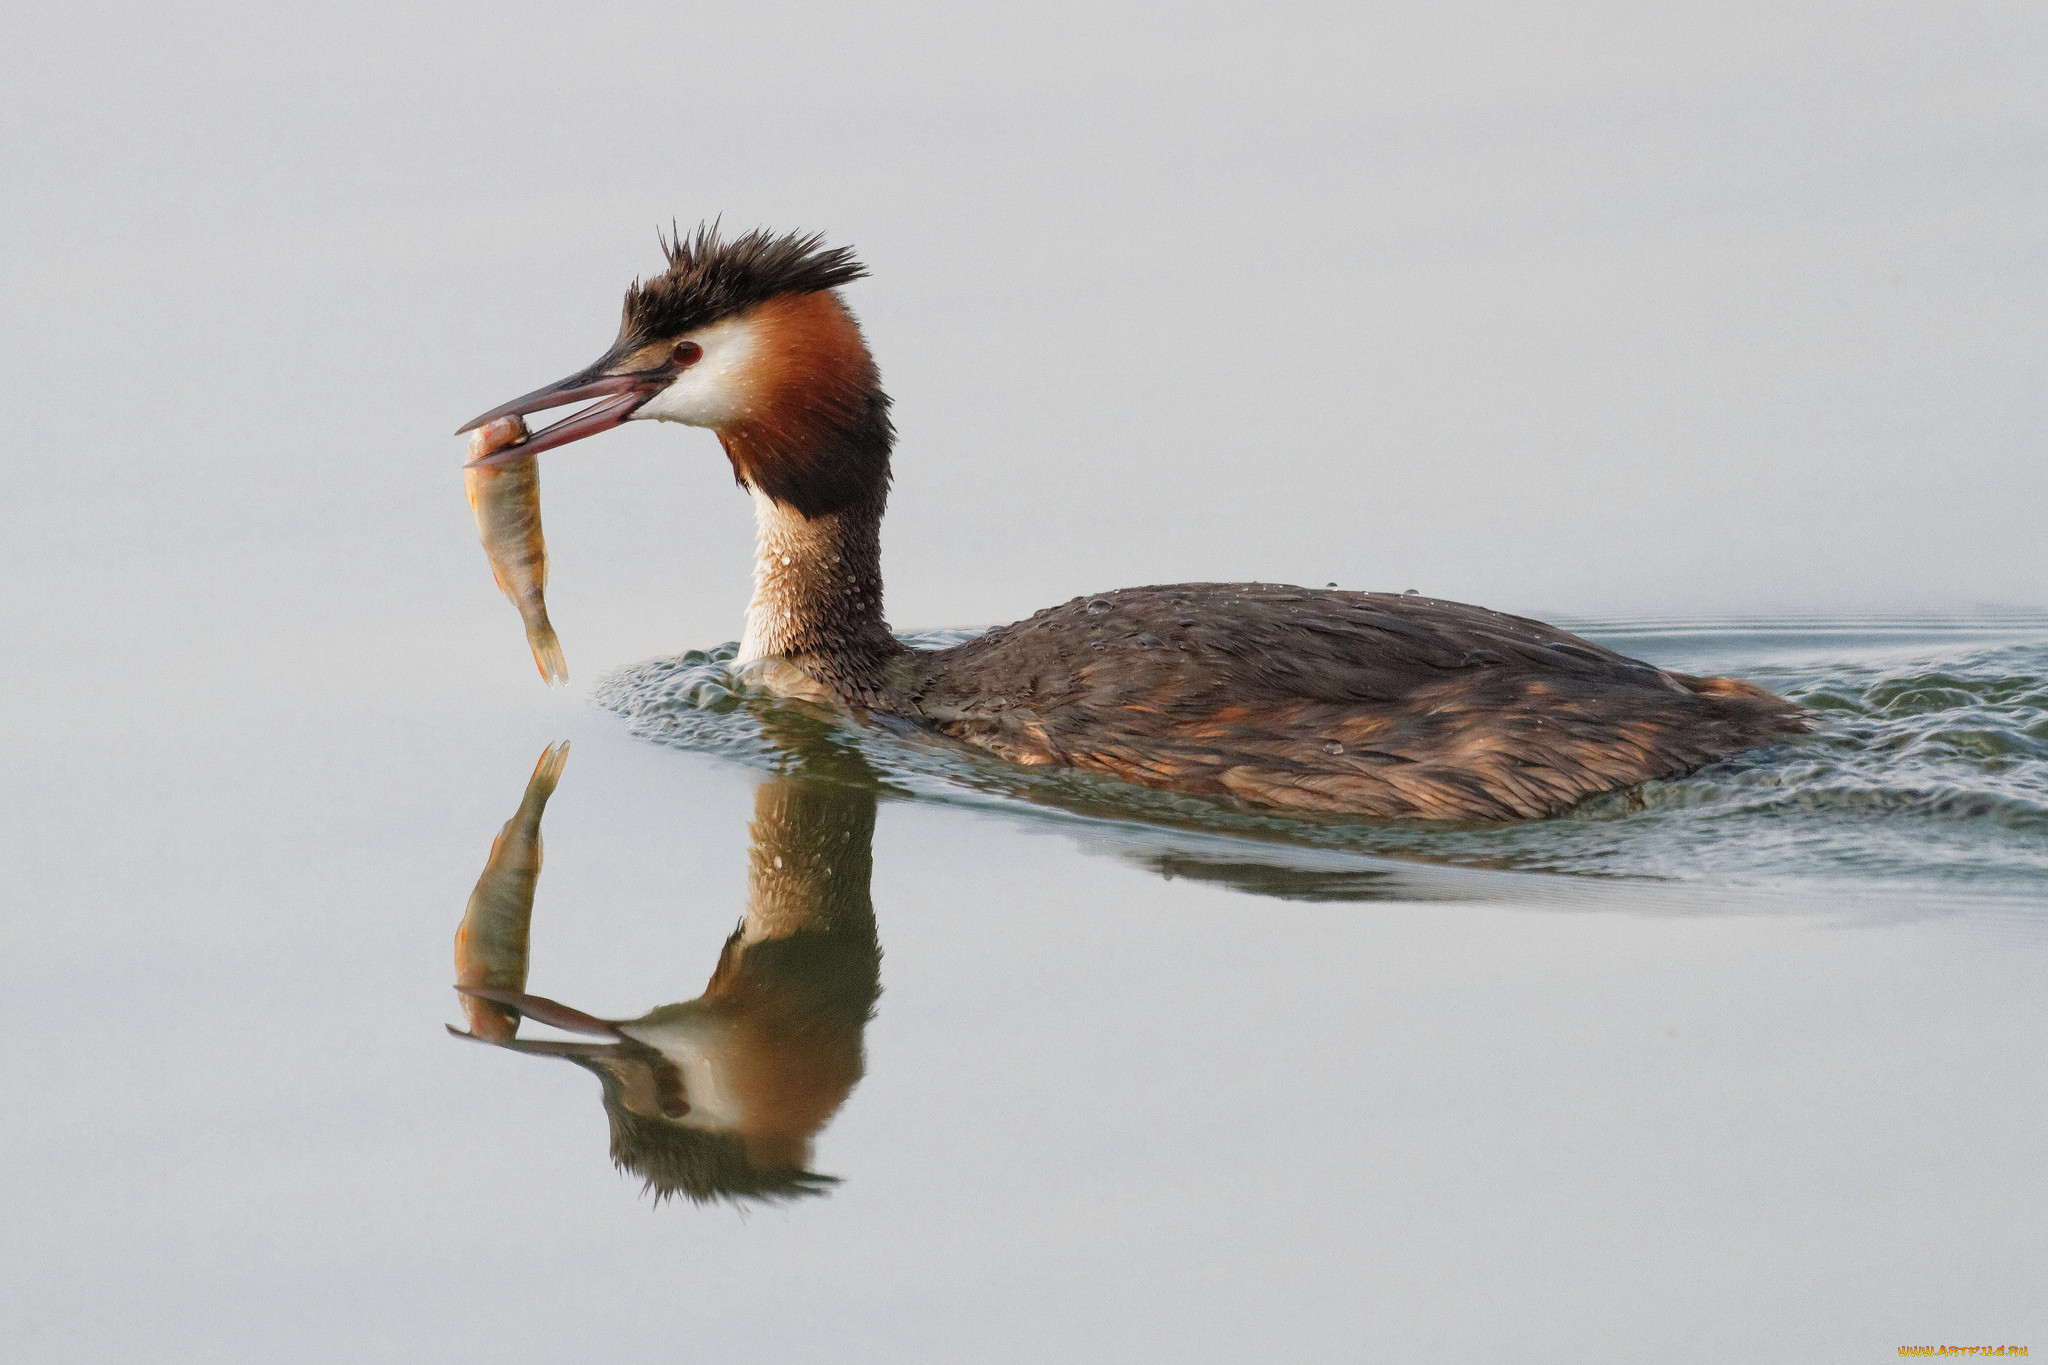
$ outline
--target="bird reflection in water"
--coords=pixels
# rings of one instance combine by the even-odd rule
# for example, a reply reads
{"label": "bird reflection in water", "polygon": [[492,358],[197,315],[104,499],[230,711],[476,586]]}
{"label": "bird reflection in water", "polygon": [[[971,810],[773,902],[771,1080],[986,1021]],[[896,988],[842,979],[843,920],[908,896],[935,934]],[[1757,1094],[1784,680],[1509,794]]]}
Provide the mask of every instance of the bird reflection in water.
{"label": "bird reflection in water", "polygon": [[[873,783],[777,775],[756,789],[746,911],[700,995],[629,1020],[603,1020],[547,998],[526,994],[530,917],[541,861],[540,820],[568,756],[566,742],[542,754],[518,810],[496,839],[456,937],[457,986],[470,1029],[462,1036],[519,1052],[568,1059],[598,1076],[616,1165],[641,1177],[657,1202],[677,1194],[694,1201],[786,1200],[826,1192],[837,1178],[809,1170],[812,1142],[864,1074],[863,1035],[878,996],[880,952],[870,891],[876,794]],[[517,1037],[522,1018],[604,1041],[559,1041]]]}

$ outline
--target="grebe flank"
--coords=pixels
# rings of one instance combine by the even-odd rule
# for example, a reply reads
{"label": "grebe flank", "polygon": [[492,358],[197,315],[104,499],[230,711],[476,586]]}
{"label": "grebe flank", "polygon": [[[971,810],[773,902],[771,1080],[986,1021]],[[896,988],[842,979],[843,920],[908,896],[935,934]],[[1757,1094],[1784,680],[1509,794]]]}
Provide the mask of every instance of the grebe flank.
{"label": "grebe flank", "polygon": [[894,638],[883,616],[879,531],[888,492],[894,433],[876,365],[836,289],[867,274],[848,248],[825,248],[820,236],[753,231],[728,242],[704,227],[663,242],[667,270],[628,289],[618,340],[586,370],[485,413],[461,429],[595,397],[599,402],[473,464],[520,459],[638,418],[711,428],[756,506],[758,560],[739,661],[775,669],[854,713],[898,717],[1019,763],[1074,765],[1136,783],[1289,810],[1444,820],[1511,820],[1554,816],[1589,796],[1675,775],[1805,730],[1800,710],[1747,682],[1666,672],[1536,621],[1420,596],[1255,584],[1188,584],[1132,588],[1077,599],[945,650],[913,650]]}

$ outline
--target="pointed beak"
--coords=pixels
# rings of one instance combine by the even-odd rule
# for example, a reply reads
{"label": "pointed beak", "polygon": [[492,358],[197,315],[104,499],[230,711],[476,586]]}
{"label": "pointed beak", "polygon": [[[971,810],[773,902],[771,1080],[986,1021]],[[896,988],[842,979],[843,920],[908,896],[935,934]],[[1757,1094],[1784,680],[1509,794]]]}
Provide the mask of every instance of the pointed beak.
{"label": "pointed beak", "polygon": [[563,1057],[582,1062],[603,1060],[625,1052],[621,1044],[586,1043],[552,1040],[492,1039],[444,1025],[449,1034],[460,1039],[487,1044],[507,1050],[531,1054]]}
{"label": "pointed beak", "polygon": [[524,1017],[565,1031],[610,1037],[620,1036],[613,1024],[547,998],[499,989],[458,985],[455,989],[461,994],[490,1002],[511,1010]]}
{"label": "pointed beak", "polygon": [[648,399],[666,387],[679,371],[672,365],[653,370],[614,374],[604,372],[605,359],[589,369],[494,408],[465,424],[456,434],[463,434],[503,417],[528,414],[594,398],[602,401],[540,430],[526,440],[469,463],[467,467],[492,466],[538,454],[622,424]]}

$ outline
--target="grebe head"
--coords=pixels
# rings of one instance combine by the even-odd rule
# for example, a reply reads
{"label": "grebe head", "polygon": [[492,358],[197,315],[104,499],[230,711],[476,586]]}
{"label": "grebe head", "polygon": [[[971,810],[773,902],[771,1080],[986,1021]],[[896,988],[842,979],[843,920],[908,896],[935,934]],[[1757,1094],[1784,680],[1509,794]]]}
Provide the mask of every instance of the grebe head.
{"label": "grebe head", "polygon": [[744,960],[747,946],[734,934],[705,993],[695,1000],[663,1006],[634,1021],[606,1021],[548,999],[500,989],[459,986],[466,999],[557,1028],[606,1038],[604,1043],[519,1038],[508,1028],[465,1035],[511,1051],[566,1058],[598,1076],[611,1126],[614,1163],[641,1176],[657,1200],[679,1194],[693,1200],[796,1197],[823,1192],[835,1179],[808,1171],[813,1138],[843,1103],[862,1074],[862,1034],[872,999],[837,1002],[799,971],[794,978],[772,945],[755,949],[765,968]]}
{"label": "grebe head", "polygon": [[856,322],[834,290],[867,274],[848,247],[825,247],[819,234],[771,234],[757,229],[728,242],[701,225],[693,235],[676,234],[662,243],[669,268],[627,290],[619,336],[606,354],[580,372],[485,413],[462,428],[464,432],[504,416],[529,413],[594,398],[601,401],[475,464],[499,463],[539,453],[633,420],[663,420],[711,429],[720,436],[739,482],[812,518],[836,512],[887,481],[892,432],[878,374]]}

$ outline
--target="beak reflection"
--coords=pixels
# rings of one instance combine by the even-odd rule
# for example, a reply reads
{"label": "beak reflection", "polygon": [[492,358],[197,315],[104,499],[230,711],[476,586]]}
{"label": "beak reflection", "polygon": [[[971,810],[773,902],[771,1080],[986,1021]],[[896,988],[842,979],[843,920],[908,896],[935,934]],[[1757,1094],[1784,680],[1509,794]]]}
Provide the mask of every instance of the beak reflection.
{"label": "beak reflection", "polygon": [[[873,785],[795,776],[769,778],[756,790],[747,906],[739,926],[718,948],[708,983],[698,995],[631,1019],[607,1020],[527,990],[532,912],[541,864],[540,820],[567,761],[565,742],[542,753],[517,810],[498,835],[455,938],[456,987],[470,1030],[451,1033],[511,1051],[571,1061],[598,1076],[616,1166],[640,1176],[656,1202],[679,1195],[696,1202],[790,1199],[827,1192],[837,1179],[809,1169],[813,1142],[864,1074],[864,1032],[880,992],[880,952],[870,891],[876,799]],[[600,1041],[520,1038],[527,1021]]]}

